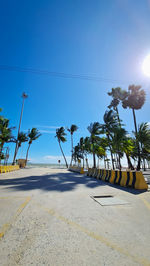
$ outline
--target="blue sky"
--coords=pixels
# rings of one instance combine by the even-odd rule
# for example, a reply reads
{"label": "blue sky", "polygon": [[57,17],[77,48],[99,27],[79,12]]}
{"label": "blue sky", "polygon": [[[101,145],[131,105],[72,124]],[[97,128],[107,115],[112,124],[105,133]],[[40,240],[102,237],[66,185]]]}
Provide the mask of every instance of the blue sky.
{"label": "blue sky", "polygon": [[[120,86],[126,90],[130,84],[141,84],[146,92],[146,102],[142,109],[136,112],[137,116],[137,122],[149,122],[150,100],[150,78],[145,77],[141,70],[141,66],[144,59],[150,52],[150,1],[146,0],[128,0],[124,1],[120,0],[68,1],[29,0],[23,1],[9,1],[0,1],[0,34],[1,38],[0,47],[0,65],[4,65],[46,70],[53,72],[62,72],[68,74],[73,74],[100,77],[99,81],[79,79],[77,78],[64,78],[55,76],[34,74],[29,72],[20,72],[0,70],[0,80],[1,100],[0,105],[3,109],[3,115],[10,119],[10,125],[18,127],[22,101],[21,95],[24,90],[29,96],[25,103],[21,130],[28,130],[29,128],[36,127],[41,131],[42,135],[31,147],[29,157],[34,162],[57,162],[58,156],[61,155],[55,136],[55,127],[60,126],[68,127],[72,124],[77,124],[79,129],[75,136],[75,143],[79,142],[80,136],[88,136],[87,126],[92,122],[97,121],[102,122],[104,113],[111,99],[106,93],[113,87]],[[133,120],[131,110],[123,110],[120,105],[119,110],[121,118],[126,125],[126,128],[130,133],[133,129]],[[70,156],[70,135],[67,136],[68,141],[63,145],[66,156]],[[19,157],[23,157],[26,151],[26,144],[24,144],[20,150]],[[14,151],[14,144],[10,144],[11,152],[10,161]],[[14,135],[18,132],[14,130]]]}

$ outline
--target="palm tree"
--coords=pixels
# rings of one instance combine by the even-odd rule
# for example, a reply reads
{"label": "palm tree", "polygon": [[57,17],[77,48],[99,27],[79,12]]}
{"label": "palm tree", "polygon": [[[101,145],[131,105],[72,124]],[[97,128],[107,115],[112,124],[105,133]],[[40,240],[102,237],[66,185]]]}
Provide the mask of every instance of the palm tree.
{"label": "palm tree", "polygon": [[5,143],[14,142],[15,142],[15,140],[13,136],[12,135],[12,130],[14,129],[13,127],[9,127],[9,120],[5,118],[1,117],[0,118],[0,164],[1,162],[1,157],[3,149]]}
{"label": "palm tree", "polygon": [[22,143],[28,141],[28,137],[26,133],[20,132],[18,136],[18,142],[17,149],[15,151],[13,162],[14,160],[14,163],[19,149],[20,148]]}
{"label": "palm tree", "polygon": [[114,135],[112,139],[113,145],[113,150],[116,152],[117,156],[117,161],[119,169],[121,170],[121,158],[122,158],[124,153],[125,153],[127,158],[128,163],[128,167],[130,164],[130,168],[133,168],[130,158],[128,152],[129,154],[129,148],[131,152],[131,148],[132,146],[132,152],[134,147],[133,145],[131,146],[131,141],[129,141],[129,137],[127,135],[127,131],[123,128],[119,126],[118,127],[114,129]]}
{"label": "palm tree", "polygon": [[76,130],[77,132],[78,127],[76,125],[72,124],[70,128],[68,128],[66,129],[70,132],[71,136],[71,149],[72,147],[71,154],[71,160],[70,165],[72,165],[73,155],[73,135]]}
{"label": "palm tree", "polygon": [[82,157],[83,161],[83,169],[84,167],[84,139],[85,138],[81,137],[79,143]]}
{"label": "palm tree", "polygon": [[66,142],[66,138],[65,137],[66,135],[64,127],[59,127],[61,128],[57,128],[56,131],[56,136],[55,137],[57,138],[59,145],[61,151],[65,161],[66,165],[67,169],[68,168],[68,164],[62,148],[61,146],[61,142],[64,142],[62,143]]}
{"label": "palm tree", "polygon": [[75,147],[74,145],[73,152],[73,158],[76,164],[76,161],[80,160],[78,159],[83,159],[83,156],[82,156],[80,144],[78,143]]}
{"label": "palm tree", "polygon": [[96,168],[96,164],[95,151],[95,145],[98,139],[98,135],[100,134],[100,126],[99,122],[93,122],[95,123],[91,123],[87,128],[90,133],[90,140],[92,149],[93,157],[93,167]]}
{"label": "palm tree", "polygon": [[127,96],[128,92],[127,94],[127,91],[123,90],[119,87],[115,87],[117,88],[112,88],[111,92],[108,92],[109,97],[110,96],[112,96],[113,99],[112,100],[109,106],[108,107],[109,109],[113,108],[116,112],[117,114],[119,126],[121,124],[120,121],[121,123],[119,116],[118,106],[120,102],[121,101],[125,100]]}
{"label": "palm tree", "polygon": [[118,126],[118,122],[116,114],[113,110],[108,110],[110,111],[106,111],[103,117],[104,122],[105,123],[100,125],[101,131],[102,134],[106,134],[107,140],[108,138],[108,143],[111,156],[112,166],[114,170],[114,162],[112,146],[112,139],[114,132],[115,128],[119,127]]}
{"label": "palm tree", "polygon": [[101,146],[97,145],[96,149],[95,147],[95,152],[98,158],[98,168],[99,166],[99,160],[105,158],[106,156],[106,150]]}
{"label": "palm tree", "polygon": [[133,140],[130,136],[129,138],[126,134],[126,138],[124,138],[123,143],[123,150],[126,156],[127,161],[128,165],[128,168],[132,170],[134,170],[134,167],[131,161],[130,157],[134,158],[134,153],[135,147],[134,138]]}
{"label": "palm tree", "polygon": [[27,164],[28,155],[30,147],[33,141],[37,139],[41,136],[41,132],[40,134],[39,131],[38,132],[37,128],[32,128],[32,129],[28,131],[28,139],[29,137],[28,145],[29,143],[26,155],[26,162]]}
{"label": "palm tree", "polygon": [[137,137],[137,138],[139,145],[141,157],[143,159],[144,165],[144,171],[145,169],[145,159],[149,158],[150,154],[150,129],[148,123],[141,123],[138,128]]}
{"label": "palm tree", "polygon": [[122,102],[123,109],[124,108],[126,109],[128,106],[131,110],[132,109],[133,114],[134,122],[136,137],[138,152],[138,161],[137,170],[140,170],[141,157],[140,156],[140,150],[138,141],[137,136],[138,131],[137,130],[137,125],[136,121],[135,110],[137,110],[141,109],[145,102],[145,92],[142,88],[141,90],[141,86],[130,85],[128,88],[128,94],[126,98]]}

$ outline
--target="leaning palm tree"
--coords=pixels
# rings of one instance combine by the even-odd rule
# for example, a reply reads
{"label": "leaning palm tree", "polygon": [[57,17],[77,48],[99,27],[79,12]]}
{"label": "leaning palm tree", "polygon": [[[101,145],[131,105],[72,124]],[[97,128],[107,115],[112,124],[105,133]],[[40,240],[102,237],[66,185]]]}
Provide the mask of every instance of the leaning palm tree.
{"label": "leaning palm tree", "polygon": [[96,168],[96,164],[95,149],[95,145],[98,140],[98,136],[100,133],[100,126],[99,122],[93,122],[95,123],[91,123],[87,128],[90,133],[90,139],[93,156],[93,167]]}
{"label": "leaning palm tree", "polygon": [[18,136],[18,142],[17,149],[15,151],[13,162],[14,160],[14,163],[19,149],[20,148],[22,143],[25,142],[26,142],[28,141],[28,137],[26,133],[22,132],[20,132]]}
{"label": "leaning palm tree", "polygon": [[29,143],[26,155],[26,162],[27,164],[29,150],[31,145],[34,140],[38,139],[41,135],[41,133],[38,133],[40,132],[36,129],[38,128],[32,128],[32,129],[28,131],[28,139],[29,137],[28,145]]}
{"label": "leaning palm tree", "polygon": [[69,131],[71,135],[71,149],[72,147],[71,154],[71,158],[70,167],[72,165],[73,155],[73,135],[76,130],[77,132],[78,127],[76,125],[72,124],[70,128],[67,128],[68,132]]}
{"label": "leaning palm tree", "polygon": [[122,102],[123,109],[124,107],[125,109],[129,107],[131,109],[132,109],[134,121],[135,131],[137,144],[138,154],[138,161],[137,170],[140,170],[141,157],[140,156],[140,149],[137,137],[138,130],[137,129],[137,125],[136,121],[135,110],[137,110],[141,109],[145,102],[145,92],[142,88],[141,90],[141,86],[130,85],[128,88],[128,94],[126,98]]}
{"label": "leaning palm tree", "polygon": [[57,128],[56,131],[56,136],[55,137],[57,138],[59,145],[61,151],[65,161],[66,165],[67,169],[68,168],[68,164],[62,148],[61,146],[61,142],[64,142],[62,143],[66,142],[66,138],[65,137],[66,135],[64,127],[59,127],[61,128]]}

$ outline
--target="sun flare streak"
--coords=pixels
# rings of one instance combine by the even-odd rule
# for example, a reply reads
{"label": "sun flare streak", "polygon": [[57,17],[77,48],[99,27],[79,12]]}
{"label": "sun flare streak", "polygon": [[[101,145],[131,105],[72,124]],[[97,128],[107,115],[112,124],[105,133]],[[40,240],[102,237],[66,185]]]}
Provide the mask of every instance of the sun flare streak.
{"label": "sun flare streak", "polygon": [[145,75],[150,77],[150,53],[144,60],[142,67],[143,72]]}

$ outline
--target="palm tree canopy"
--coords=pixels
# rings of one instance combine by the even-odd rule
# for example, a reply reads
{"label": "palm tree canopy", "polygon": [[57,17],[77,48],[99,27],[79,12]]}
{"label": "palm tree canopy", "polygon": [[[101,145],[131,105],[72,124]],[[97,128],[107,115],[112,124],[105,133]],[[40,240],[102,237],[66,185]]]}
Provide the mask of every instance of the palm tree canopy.
{"label": "palm tree canopy", "polygon": [[119,104],[119,99],[114,98],[111,102],[109,106],[107,107],[110,109],[113,107],[115,110],[116,108]]}
{"label": "palm tree canopy", "polygon": [[[148,123],[141,123],[138,128],[137,138],[140,144],[141,144],[141,148],[144,148],[145,150],[150,151],[150,129]],[[134,133],[135,135],[135,132]]]}
{"label": "palm tree canopy", "polygon": [[96,150],[95,148],[96,154],[98,157],[98,158],[102,158],[101,159],[105,156],[106,156],[106,150],[102,147],[97,145]]}
{"label": "palm tree canopy", "polygon": [[93,122],[95,123],[91,123],[87,128],[91,135],[99,135],[100,133],[100,126],[99,122]]}
{"label": "palm tree canopy", "polygon": [[113,110],[108,110],[110,111],[106,111],[103,117],[104,123],[107,124],[107,125],[112,127],[118,124],[117,118],[115,112],[114,114]]}
{"label": "palm tree canopy", "polygon": [[26,133],[22,132],[20,132],[18,136],[18,137],[19,147],[23,141],[24,142],[28,141],[28,137]]}
{"label": "palm tree canopy", "polygon": [[32,142],[32,141],[37,139],[41,136],[41,132],[40,134],[37,128],[32,128],[32,129],[28,131],[29,143],[30,145]]}
{"label": "palm tree canopy", "polygon": [[0,118],[0,143],[2,143],[14,141],[14,137],[12,135],[12,129],[14,129],[13,127],[9,127],[9,120],[5,118],[1,117]]}
{"label": "palm tree canopy", "polygon": [[74,124],[72,124],[70,128],[66,129],[71,133],[72,136],[74,132],[78,130],[78,127]]}
{"label": "palm tree canopy", "polygon": [[128,94],[127,91],[123,90],[119,87],[115,87],[117,88],[112,88],[110,93],[109,91],[108,94],[110,97],[111,95],[113,99],[108,107],[108,108],[112,108],[113,107],[114,109],[118,106],[119,102],[125,100]]}
{"label": "palm tree canopy", "polygon": [[100,124],[100,129],[101,129],[100,133],[106,134],[110,133],[109,134],[114,131],[114,129],[118,127],[118,125],[117,114],[112,110],[107,111],[109,110],[107,110],[104,115],[103,117],[104,123],[105,124]]}
{"label": "palm tree canopy", "polygon": [[122,100],[126,98],[128,93],[127,92],[126,90],[123,90],[119,87],[115,87],[117,88],[112,88],[111,92],[108,92],[108,95],[114,97],[112,98]]}
{"label": "palm tree canopy", "polygon": [[66,138],[65,137],[66,135],[64,127],[59,127],[61,128],[57,128],[56,130],[56,134],[55,138],[56,136],[59,142],[61,141],[62,142],[66,142]]}
{"label": "palm tree canopy", "polygon": [[72,149],[74,149],[73,154],[73,158],[76,159],[83,159],[83,154],[81,150],[80,144],[79,143]]}
{"label": "palm tree canopy", "polygon": [[139,110],[137,109],[141,109],[141,108],[144,104],[145,103],[145,99],[146,95],[144,90],[140,88],[142,87],[140,86],[130,85],[128,89],[128,94],[126,99],[122,101],[122,107],[126,109],[128,107],[132,109]]}

